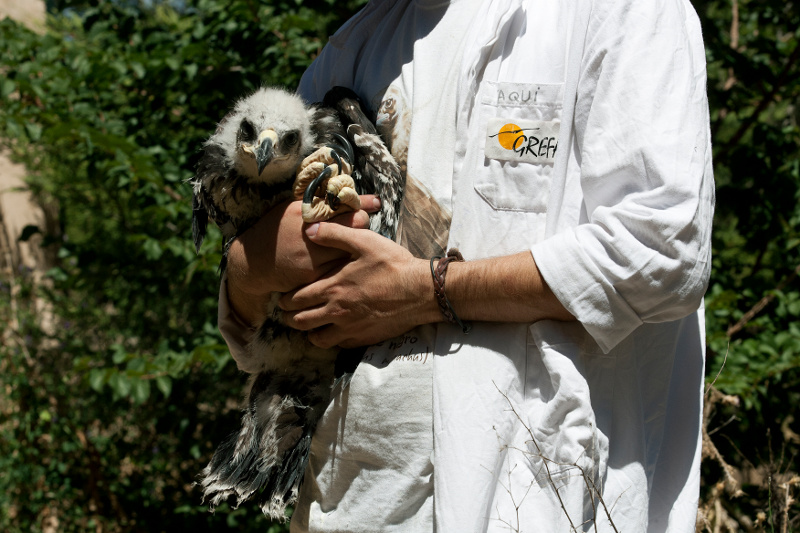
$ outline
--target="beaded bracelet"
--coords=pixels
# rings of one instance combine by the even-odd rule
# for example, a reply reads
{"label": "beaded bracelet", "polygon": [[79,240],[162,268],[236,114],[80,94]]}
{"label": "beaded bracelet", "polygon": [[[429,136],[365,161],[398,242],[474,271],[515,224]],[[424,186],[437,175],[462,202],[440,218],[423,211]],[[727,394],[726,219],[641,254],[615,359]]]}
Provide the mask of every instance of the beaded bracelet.
{"label": "beaded bracelet", "polygon": [[[449,263],[453,261],[462,262],[464,261],[463,257],[459,251],[453,248],[448,251],[446,257],[437,256],[431,257],[430,264],[434,287],[434,292],[440,309],[444,317],[449,323],[456,324],[461,328],[463,333],[466,334],[472,329],[472,324],[468,322],[464,323],[457,315],[447,297],[445,291],[445,279],[446,273]],[[434,261],[439,260],[435,268]]]}

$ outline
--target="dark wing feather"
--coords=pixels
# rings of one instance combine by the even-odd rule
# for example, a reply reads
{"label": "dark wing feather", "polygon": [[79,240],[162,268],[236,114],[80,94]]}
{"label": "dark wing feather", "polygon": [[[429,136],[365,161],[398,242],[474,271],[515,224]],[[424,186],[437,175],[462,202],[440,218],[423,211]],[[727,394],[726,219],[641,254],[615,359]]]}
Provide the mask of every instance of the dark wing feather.
{"label": "dark wing feather", "polygon": [[198,253],[206,235],[208,220],[208,213],[202,203],[200,197],[200,193],[194,193],[192,199],[192,233],[193,239],[196,249],[196,253]]}
{"label": "dark wing feather", "polygon": [[323,100],[323,105],[336,110],[340,116],[342,123],[347,126],[355,124],[359,125],[363,131],[370,133],[377,133],[375,126],[370,120],[365,111],[362,101],[356,93],[350,89],[341,86],[337,86],[328,91]]}
{"label": "dark wing feather", "polygon": [[198,163],[195,176],[190,180],[193,184],[200,184],[195,189],[192,200],[193,213],[192,218],[192,226],[193,240],[198,253],[207,232],[207,228],[209,217],[220,227],[230,218],[214,204],[206,184],[211,181],[227,175],[230,171],[225,161],[224,152],[222,148],[216,145],[206,145],[203,149],[203,154]]}
{"label": "dark wing feather", "polygon": [[321,103],[315,103],[310,106],[312,110],[311,121],[311,127],[317,148],[337,143],[334,133],[344,137],[346,135],[346,131],[336,110]]}
{"label": "dark wing feather", "polygon": [[391,239],[395,238],[400,207],[403,198],[404,176],[396,162],[365,111],[360,98],[352,90],[342,87],[334,87],[326,95],[323,101],[324,105],[331,107],[337,111],[343,124],[347,129],[347,137],[353,145],[355,156],[355,166],[360,183],[361,193],[378,194],[382,204],[381,211],[372,216],[371,229]]}
{"label": "dark wing feather", "polygon": [[371,217],[370,229],[390,239],[395,239],[398,222],[399,210],[403,198],[404,188],[404,178],[398,165],[378,135],[362,131],[358,124],[354,124],[348,127],[348,136],[352,139],[355,149],[358,168],[364,182],[372,185],[376,194],[381,199],[381,210]]}

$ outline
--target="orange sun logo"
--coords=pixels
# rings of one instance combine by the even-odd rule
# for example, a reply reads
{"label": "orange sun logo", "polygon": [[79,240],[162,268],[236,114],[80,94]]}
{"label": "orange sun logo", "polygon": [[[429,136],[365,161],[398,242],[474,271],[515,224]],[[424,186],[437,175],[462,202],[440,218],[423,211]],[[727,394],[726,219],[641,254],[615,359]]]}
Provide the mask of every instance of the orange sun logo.
{"label": "orange sun logo", "polygon": [[502,126],[498,133],[498,143],[504,148],[508,150],[514,150],[515,144],[520,137],[524,137],[522,130],[518,125],[511,123]]}

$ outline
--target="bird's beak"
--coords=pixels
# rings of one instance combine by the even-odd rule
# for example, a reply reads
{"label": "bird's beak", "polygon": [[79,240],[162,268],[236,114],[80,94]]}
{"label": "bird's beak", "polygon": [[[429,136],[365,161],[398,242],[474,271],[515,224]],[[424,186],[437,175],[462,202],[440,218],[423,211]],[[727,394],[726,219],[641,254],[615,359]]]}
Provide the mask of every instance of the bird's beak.
{"label": "bird's beak", "polygon": [[275,131],[271,129],[268,129],[261,132],[258,137],[256,145],[257,147],[255,153],[258,172],[259,176],[270,161],[271,161],[274,155],[274,146],[278,140],[278,136]]}
{"label": "bird's beak", "polygon": [[259,176],[264,169],[274,157],[274,146],[278,141],[278,135],[273,129],[266,129],[260,133],[254,145],[243,145],[241,150],[255,157]]}

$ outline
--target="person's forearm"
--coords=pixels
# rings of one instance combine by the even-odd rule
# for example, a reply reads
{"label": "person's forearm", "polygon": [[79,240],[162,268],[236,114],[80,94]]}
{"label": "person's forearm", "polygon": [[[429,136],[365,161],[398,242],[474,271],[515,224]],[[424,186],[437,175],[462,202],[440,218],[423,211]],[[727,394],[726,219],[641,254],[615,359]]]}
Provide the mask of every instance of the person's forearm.
{"label": "person's forearm", "polygon": [[[310,226],[306,234],[315,244],[347,251],[351,260],[324,278],[282,296],[279,302],[288,326],[308,332],[311,343],[324,348],[335,346],[352,347],[373,344],[402,334],[419,325],[441,322],[445,319],[438,306],[428,260],[415,258],[401,246],[372,232],[323,223]],[[575,320],[556,298],[541,276],[529,251],[509,256],[455,263],[451,263],[446,277],[446,293],[456,313],[462,320],[529,323],[544,319]]]}
{"label": "person's forearm", "polygon": [[264,279],[251,273],[245,250],[241,242],[237,240],[232,243],[229,252],[227,275],[227,295],[230,308],[241,321],[252,327],[262,322],[265,317],[265,303],[267,296],[271,291]]}
{"label": "person's forearm", "polygon": [[[575,319],[554,295],[542,277],[530,252],[525,251],[511,256],[462,262],[451,262],[448,267],[445,286],[447,296],[457,314],[462,320],[504,322],[533,322],[544,319],[570,321]],[[431,280],[431,293],[433,288]]]}

